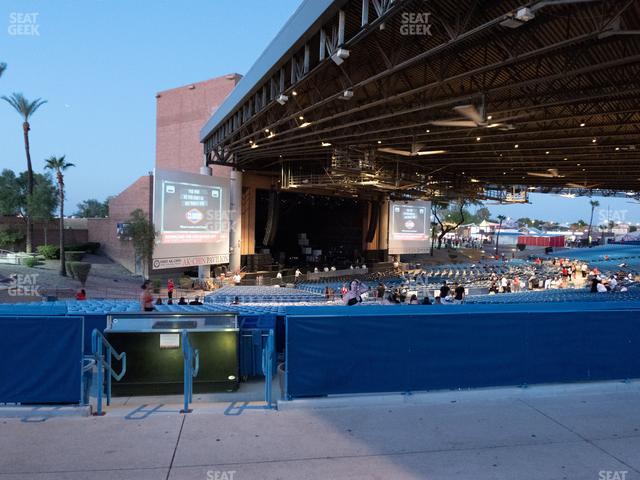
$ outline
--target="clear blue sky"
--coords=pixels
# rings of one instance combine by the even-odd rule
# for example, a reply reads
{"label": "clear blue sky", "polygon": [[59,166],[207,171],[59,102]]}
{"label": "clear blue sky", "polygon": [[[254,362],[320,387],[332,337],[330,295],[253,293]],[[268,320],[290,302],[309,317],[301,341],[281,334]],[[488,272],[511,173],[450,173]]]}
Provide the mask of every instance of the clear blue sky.
{"label": "clear blue sky", "polygon": [[[63,154],[78,166],[67,174],[67,212],[73,212],[78,201],[93,197],[101,200],[122,190],[138,177],[153,168],[155,152],[155,92],[233,72],[244,74],[302,0],[192,0],[185,2],[174,0],[137,1],[125,0],[4,0],[0,5],[0,61],[8,62],[8,69],[0,80],[0,94],[22,92],[29,98],[41,97],[49,101],[33,116],[31,138],[34,169],[41,170],[46,156]],[[589,217],[588,198],[570,200],[555,196],[532,196],[533,205],[515,206],[488,205],[492,212],[516,218],[523,216],[566,222]],[[0,105],[0,167],[21,170],[25,165],[20,119],[3,101]],[[640,205],[627,203],[625,199],[600,199],[604,212],[608,207],[624,220],[640,223]],[[10,35],[9,30],[16,14],[34,13],[39,35]]]}

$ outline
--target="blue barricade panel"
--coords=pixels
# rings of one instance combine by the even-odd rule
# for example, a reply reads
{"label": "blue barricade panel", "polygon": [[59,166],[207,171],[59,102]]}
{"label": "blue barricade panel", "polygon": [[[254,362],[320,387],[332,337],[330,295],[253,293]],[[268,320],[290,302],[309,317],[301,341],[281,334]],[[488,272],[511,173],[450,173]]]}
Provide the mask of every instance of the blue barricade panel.
{"label": "blue barricade panel", "polygon": [[81,403],[81,376],[83,349],[83,317],[45,316],[0,316],[0,328],[3,333],[0,337],[0,350],[4,358],[0,365],[0,403]]}
{"label": "blue barricade panel", "polygon": [[640,377],[640,356],[636,351],[640,341],[640,307],[620,302],[609,304],[538,305],[460,306],[352,307],[314,310],[292,309],[287,317],[287,392],[290,397],[318,396],[336,394],[415,391],[619,379]]}

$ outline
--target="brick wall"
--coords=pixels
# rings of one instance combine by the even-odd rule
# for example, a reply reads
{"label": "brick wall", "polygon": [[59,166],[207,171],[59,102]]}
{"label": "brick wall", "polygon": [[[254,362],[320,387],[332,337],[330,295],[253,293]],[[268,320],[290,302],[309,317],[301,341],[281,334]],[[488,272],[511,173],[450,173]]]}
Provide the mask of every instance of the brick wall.
{"label": "brick wall", "polygon": [[[156,118],[156,168],[172,169],[195,173],[200,173],[200,168],[203,164],[203,146],[200,142],[199,135],[200,130],[242,77],[237,74],[230,74],[224,76],[157,93]],[[228,169],[224,167],[214,167],[214,176],[228,176]]]}
{"label": "brick wall", "polygon": [[118,239],[117,234],[117,224],[126,222],[132,212],[137,209],[142,209],[148,216],[151,188],[152,176],[146,175],[141,177],[121,193],[109,201],[109,218],[103,219],[88,219],[89,241],[101,242],[101,251],[111,259],[119,263],[132,272],[141,273],[136,271],[135,253],[131,241]]}

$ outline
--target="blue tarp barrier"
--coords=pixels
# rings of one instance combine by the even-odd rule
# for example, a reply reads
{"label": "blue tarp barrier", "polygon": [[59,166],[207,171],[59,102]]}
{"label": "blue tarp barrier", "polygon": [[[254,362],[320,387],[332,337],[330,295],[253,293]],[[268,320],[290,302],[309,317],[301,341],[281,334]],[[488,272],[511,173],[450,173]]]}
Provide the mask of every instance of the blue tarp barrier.
{"label": "blue tarp barrier", "polygon": [[4,359],[0,363],[0,403],[29,403],[33,404],[52,403],[72,403],[76,404],[81,402],[81,377],[83,350],[83,317],[47,316],[2,316],[0,320],[0,350]]}
{"label": "blue tarp barrier", "polygon": [[616,303],[559,305],[405,306],[359,307],[306,310],[288,308],[287,325],[287,393],[290,398],[336,394],[414,391],[633,378],[640,377],[640,356],[636,353],[640,340],[640,309],[637,304]]}

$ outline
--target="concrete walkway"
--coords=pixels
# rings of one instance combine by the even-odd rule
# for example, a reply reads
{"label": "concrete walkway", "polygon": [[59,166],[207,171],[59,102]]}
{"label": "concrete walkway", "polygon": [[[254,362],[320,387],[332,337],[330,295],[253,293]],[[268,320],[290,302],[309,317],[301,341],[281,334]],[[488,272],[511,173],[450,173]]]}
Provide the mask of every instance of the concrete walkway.
{"label": "concrete walkway", "polygon": [[194,413],[185,416],[178,413],[180,406],[148,398],[146,405],[130,401],[111,408],[105,417],[25,417],[21,419],[0,419],[0,480],[168,479],[229,480],[262,479],[489,479],[566,479],[623,480],[640,479],[640,385],[636,384],[609,383],[585,386],[496,390],[424,394],[407,397],[391,396],[299,402],[277,411],[267,411],[252,403],[194,404]]}

